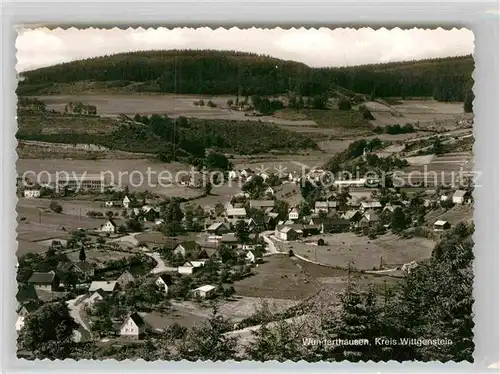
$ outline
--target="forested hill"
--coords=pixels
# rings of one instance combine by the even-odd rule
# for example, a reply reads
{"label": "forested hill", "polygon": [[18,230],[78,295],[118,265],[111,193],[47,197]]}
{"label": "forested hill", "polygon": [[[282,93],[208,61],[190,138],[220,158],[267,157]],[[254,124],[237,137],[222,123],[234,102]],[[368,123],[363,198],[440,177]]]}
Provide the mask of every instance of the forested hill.
{"label": "forested hill", "polygon": [[304,64],[292,61],[286,61],[262,55],[230,51],[198,50],[169,50],[167,51],[146,51],[125,53],[71,62],[26,72],[22,74],[25,79],[19,84],[19,94],[36,94],[38,90],[57,84],[84,81],[108,82],[114,86],[134,86],[133,90],[140,91],[175,92],[183,94],[227,94],[236,95],[239,89],[240,95],[273,95],[292,91],[299,95],[310,96],[324,93],[334,86],[339,86],[355,92],[382,97],[426,97],[433,96],[439,100],[463,100],[465,91],[471,86],[474,63],[472,56],[336,68],[312,68]]}

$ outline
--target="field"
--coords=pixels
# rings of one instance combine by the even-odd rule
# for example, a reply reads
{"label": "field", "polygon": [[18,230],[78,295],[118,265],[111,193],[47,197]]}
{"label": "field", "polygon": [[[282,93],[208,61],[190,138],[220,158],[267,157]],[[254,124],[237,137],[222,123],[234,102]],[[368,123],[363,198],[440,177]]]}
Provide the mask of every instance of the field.
{"label": "field", "polygon": [[378,269],[381,263],[388,269],[396,267],[414,260],[419,261],[429,258],[435,244],[432,240],[421,238],[402,239],[392,234],[385,234],[373,240],[350,233],[320,235],[328,244],[324,246],[319,246],[309,245],[303,242],[286,243],[276,243],[281,251],[287,251],[291,249],[294,253],[312,261],[331,266],[347,269],[351,263],[351,267],[361,270],[367,270]]}
{"label": "field", "polygon": [[[98,264],[106,261],[115,260],[119,260],[125,258],[132,257],[134,254],[129,253],[114,251],[109,251],[85,250],[86,257],[86,261],[92,263]],[[79,261],[79,251],[74,251],[66,254],[71,261],[75,262]]]}
{"label": "field", "polygon": [[333,276],[346,273],[341,270],[325,268],[317,265],[308,264],[307,268],[303,267],[302,261],[282,255],[265,257],[265,263],[260,265],[254,269],[255,275],[235,283],[236,294],[245,296],[261,298],[271,298],[295,300],[299,300],[304,299],[313,295],[319,290],[319,284],[315,281],[315,277],[324,276]]}
{"label": "field", "polygon": [[366,107],[370,110],[375,119],[371,123],[376,126],[384,126],[396,124],[416,123],[417,121],[421,125],[435,124],[442,128],[452,128],[456,127],[454,120],[463,118],[463,103],[459,102],[450,103],[440,102],[431,99],[426,100],[398,100],[395,105],[388,105],[382,101],[374,101],[365,103]]}
{"label": "field", "polygon": [[425,218],[427,223],[432,226],[436,220],[444,220],[449,222],[453,226],[462,221],[466,220],[472,220],[473,216],[474,208],[472,205],[456,205],[450,209],[446,210],[439,208],[428,213]]}
{"label": "field", "polygon": [[155,162],[145,159],[128,160],[124,159],[114,160],[82,160],[60,159],[18,159],[16,166],[19,176],[26,172],[33,172],[40,177],[40,182],[47,182],[49,173],[53,179],[56,172],[65,172],[71,175],[85,175],[100,174],[104,176],[105,183],[112,183],[116,186],[124,187],[128,185],[131,191],[148,191],[166,196],[172,196],[190,198],[201,195],[202,191],[191,188],[176,185],[175,181],[190,174],[191,168],[187,165],[176,163],[167,163]]}

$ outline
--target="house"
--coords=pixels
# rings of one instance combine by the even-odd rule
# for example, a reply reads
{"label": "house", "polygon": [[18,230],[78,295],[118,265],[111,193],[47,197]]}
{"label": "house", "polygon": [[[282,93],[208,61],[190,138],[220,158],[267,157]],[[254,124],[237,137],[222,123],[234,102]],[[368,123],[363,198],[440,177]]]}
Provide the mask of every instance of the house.
{"label": "house", "polygon": [[314,209],[314,212],[317,214],[324,212],[322,213],[327,213],[337,208],[337,202],[335,201],[316,201]]}
{"label": "house", "polygon": [[220,241],[223,245],[224,244],[232,246],[236,246],[236,245],[238,242],[238,240],[235,234],[236,233],[226,233],[228,234],[223,234]]}
{"label": "house", "polygon": [[189,254],[193,254],[197,256],[198,254],[201,250],[201,246],[197,243],[194,241],[186,241],[178,244],[174,247],[173,252],[174,255],[181,255],[185,257]]}
{"label": "house", "polygon": [[228,223],[229,223],[232,229],[234,229],[239,221],[244,221],[249,231],[252,232],[254,231],[257,225],[253,218],[246,218],[244,219],[228,219]]}
{"label": "house", "polygon": [[364,227],[370,227],[375,225],[379,222],[379,218],[377,214],[372,210],[367,210],[363,215],[359,222],[359,226]]}
{"label": "house", "polygon": [[261,209],[274,208],[275,204],[275,200],[250,200],[250,208]]}
{"label": "house", "polygon": [[25,189],[24,192],[24,197],[27,198],[39,198],[41,193],[40,189]]}
{"label": "house", "polygon": [[50,271],[45,273],[43,272],[34,272],[30,278],[28,283],[32,284],[35,288],[42,290],[51,291],[55,291],[59,288],[60,280],[56,273],[54,271]]}
{"label": "house", "polygon": [[253,175],[253,171],[251,169],[247,168],[240,170],[240,175],[243,177],[247,178]]}
{"label": "house", "polygon": [[129,197],[127,196],[125,196],[122,201],[122,206],[126,209],[128,209],[130,205],[131,201]]}
{"label": "house", "polygon": [[138,340],[142,338],[145,332],[146,325],[142,317],[138,313],[134,313],[129,315],[124,322],[120,328],[120,336],[129,339]]}
{"label": "house", "polygon": [[181,266],[179,266],[177,270],[179,274],[191,274],[204,265],[204,263],[195,261],[188,261]]}
{"label": "house", "polygon": [[98,290],[102,290],[103,292],[110,293],[115,291],[118,289],[118,285],[117,281],[93,281],[90,286],[88,291],[92,293]]}
{"label": "house", "polygon": [[351,225],[351,221],[348,220],[340,217],[328,217],[324,220],[323,225],[323,232],[333,233],[337,233],[346,231]]}
{"label": "house", "polygon": [[193,296],[203,298],[209,298],[214,296],[216,291],[215,287],[211,285],[205,285],[198,288],[197,288],[192,291],[193,295]]}
{"label": "house", "polygon": [[231,208],[226,210],[226,217],[229,218],[245,218],[247,215],[246,209],[244,208]]}
{"label": "house", "polygon": [[266,228],[269,230],[271,230],[275,228],[276,224],[278,219],[279,213],[274,213],[270,212],[272,213],[268,213],[264,219]]}
{"label": "house", "polygon": [[234,170],[230,170],[228,173],[228,179],[231,180],[235,180],[239,178],[238,172]]}
{"label": "house", "polygon": [[32,313],[38,309],[39,304],[34,302],[33,302],[22,305],[17,312],[17,317],[18,315],[15,325],[16,331],[18,332],[23,328],[25,319],[30,313]]}
{"label": "house", "polygon": [[451,199],[452,199],[453,195],[453,193],[447,192],[448,193],[443,193],[440,197],[440,201],[443,202],[447,201]]}
{"label": "house", "polygon": [[118,207],[122,206],[122,201],[106,201],[104,204],[105,207],[109,207],[110,208],[114,207]]}
{"label": "house", "polygon": [[351,225],[355,226],[358,224],[362,217],[362,215],[359,211],[355,210],[349,210],[342,214],[341,218],[348,220],[351,224]]}
{"label": "house", "polygon": [[18,291],[16,295],[16,299],[19,305],[25,304],[26,303],[35,302],[39,300],[36,290],[33,284],[19,284],[18,287]]}
{"label": "house", "polygon": [[293,229],[294,228],[287,226],[283,226],[278,232],[278,238],[284,241],[290,241],[297,240],[299,237],[299,233]]}
{"label": "house", "polygon": [[295,207],[291,209],[290,208],[288,219],[294,221],[299,219],[299,210]]}
{"label": "house", "polygon": [[108,219],[106,223],[101,226],[101,231],[109,233],[116,233],[117,229],[117,226],[113,219]]}
{"label": "house", "polygon": [[452,197],[452,200],[454,204],[462,204],[466,203],[469,199],[470,198],[470,194],[468,191],[462,190],[456,190]]}
{"label": "house", "polygon": [[437,220],[434,224],[433,226],[435,231],[437,232],[446,230],[450,228],[451,226],[449,222],[447,221],[441,220]]}
{"label": "house", "polygon": [[249,250],[246,255],[246,260],[247,260],[252,263],[255,263],[260,261],[258,260],[262,260],[262,256],[260,254],[253,250]]}
{"label": "house", "polygon": [[155,220],[160,218],[160,210],[157,208],[147,205],[146,205],[141,208],[144,219],[151,222],[154,222]]}
{"label": "house", "polygon": [[214,223],[207,228],[207,232],[212,235],[218,236],[222,236],[222,235],[230,232],[230,229],[227,224],[220,222],[216,222],[218,223]]}
{"label": "house", "polygon": [[68,265],[63,266],[61,270],[66,271],[71,271],[82,274],[86,276],[93,276],[95,271],[93,265],[85,261],[77,261],[79,262],[71,263],[66,264]]}
{"label": "house", "polygon": [[159,275],[155,282],[156,285],[164,291],[166,295],[168,292],[168,288],[172,283],[172,279],[171,275],[167,274],[163,274]]}
{"label": "house", "polygon": [[357,179],[355,180],[342,180],[334,181],[334,186],[338,188],[353,187],[361,187],[365,186],[366,182],[367,182],[366,179]]}
{"label": "house", "polygon": [[123,289],[129,284],[135,281],[135,277],[127,270],[125,270],[117,279],[116,281],[118,286],[122,289]]}
{"label": "house", "polygon": [[101,289],[97,289],[99,290],[94,291],[91,295],[84,300],[83,303],[89,307],[91,307],[97,302],[104,300],[106,296],[106,293]]}
{"label": "house", "polygon": [[275,195],[275,191],[272,187],[268,187],[264,192],[265,195],[268,196],[273,196]]}
{"label": "house", "polygon": [[379,201],[373,200],[371,201],[362,201],[361,204],[361,209],[362,211],[373,210],[380,210],[383,208],[381,203]]}

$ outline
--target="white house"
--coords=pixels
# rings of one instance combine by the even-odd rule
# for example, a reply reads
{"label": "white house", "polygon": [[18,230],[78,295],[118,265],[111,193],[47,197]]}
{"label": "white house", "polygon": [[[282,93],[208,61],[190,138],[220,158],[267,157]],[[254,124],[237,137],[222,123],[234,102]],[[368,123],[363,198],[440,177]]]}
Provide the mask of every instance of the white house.
{"label": "white house", "polygon": [[457,190],[453,195],[452,200],[454,204],[464,204],[468,198],[468,192],[464,190]]}
{"label": "white house", "polygon": [[315,204],[314,212],[317,214],[322,213],[328,213],[332,210],[336,209],[337,205],[337,201],[317,201]]}
{"label": "white house", "polygon": [[261,259],[261,256],[258,256],[256,252],[252,250],[249,250],[246,255],[246,260],[247,260],[252,263],[254,263],[260,259]]}
{"label": "white house", "polygon": [[231,170],[228,172],[228,176],[229,180],[234,180],[238,179],[238,172],[235,170]]}
{"label": "white house", "polygon": [[278,238],[284,241],[288,241],[297,240],[299,236],[299,233],[292,228],[291,227],[285,226],[278,231]]}
{"label": "white house", "polygon": [[128,209],[131,201],[128,196],[125,196],[123,199],[122,204],[124,208]]}
{"label": "white house", "polygon": [[178,266],[177,270],[179,274],[191,274],[199,268],[201,268],[204,264],[204,262],[200,261],[188,261],[182,266]]}
{"label": "white house", "polygon": [[15,325],[16,332],[19,332],[22,328],[24,325],[24,321],[25,317],[20,315],[17,318]]}
{"label": "white house", "polygon": [[379,210],[383,208],[381,203],[378,201],[374,200],[372,201],[362,201],[361,204],[361,209],[364,211],[371,209],[372,210]]}
{"label": "white house", "polygon": [[106,201],[104,204],[105,207],[112,207],[114,206],[114,202],[112,201]]}
{"label": "white house", "polygon": [[109,233],[116,233],[117,229],[117,225],[116,224],[112,219],[108,219],[108,221],[104,224],[101,227],[101,231]]}
{"label": "white house", "polygon": [[247,214],[247,213],[245,208],[231,208],[233,209],[228,209],[226,210],[226,214],[227,218],[245,218]]}
{"label": "white house", "polygon": [[170,275],[166,274],[163,274],[159,275],[155,282],[156,285],[164,291],[166,295],[168,292],[168,288],[172,283],[172,279]]}
{"label": "white house", "polygon": [[434,224],[434,231],[439,232],[439,231],[443,231],[449,229],[451,225],[450,224],[448,221],[441,220],[437,220]]}
{"label": "white house", "polygon": [[40,189],[27,189],[25,190],[24,191],[24,197],[27,198],[39,198],[40,196]]}
{"label": "white house", "polygon": [[269,174],[265,172],[262,172],[258,175],[263,179],[264,183],[270,176]]}
{"label": "white house", "polygon": [[129,315],[122,325],[120,329],[120,336],[126,338],[135,340],[139,340],[144,334],[146,325],[142,317],[136,313],[132,313],[134,314]]}
{"label": "white house", "polygon": [[205,285],[203,286],[202,286],[193,290],[192,292],[194,296],[197,296],[203,298],[207,298],[212,297],[215,293],[216,289],[214,286],[210,285]]}
{"label": "white house", "polygon": [[299,210],[295,207],[289,211],[289,220],[298,220],[299,218]]}
{"label": "white house", "polygon": [[96,302],[104,300],[105,296],[105,294],[103,290],[101,289],[99,289],[94,292],[88,297],[83,301],[84,304],[90,307],[94,305]]}
{"label": "white house", "polygon": [[364,179],[350,180],[338,180],[334,182],[334,186],[338,188],[345,187],[362,187],[366,184],[367,180],[363,178]]}
{"label": "white house", "polygon": [[118,285],[117,281],[93,281],[90,286],[88,291],[90,292],[94,292],[100,290],[104,292],[112,292],[116,290]]}
{"label": "white house", "polygon": [[275,191],[272,187],[268,187],[265,191],[265,195],[275,196],[273,195],[275,195]]}

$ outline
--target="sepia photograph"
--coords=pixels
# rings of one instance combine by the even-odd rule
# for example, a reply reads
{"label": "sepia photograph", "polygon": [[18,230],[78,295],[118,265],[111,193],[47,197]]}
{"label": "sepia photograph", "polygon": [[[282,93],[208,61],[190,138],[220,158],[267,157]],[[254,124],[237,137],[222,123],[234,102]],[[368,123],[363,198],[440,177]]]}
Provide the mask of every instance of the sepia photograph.
{"label": "sepia photograph", "polygon": [[481,186],[481,173],[474,169],[474,58],[474,35],[469,29],[379,28],[242,29],[234,28],[37,28],[18,28],[17,49],[17,241],[16,347],[18,359],[160,360],[356,362],[404,361],[473,362],[474,346],[473,281],[474,188]]}

